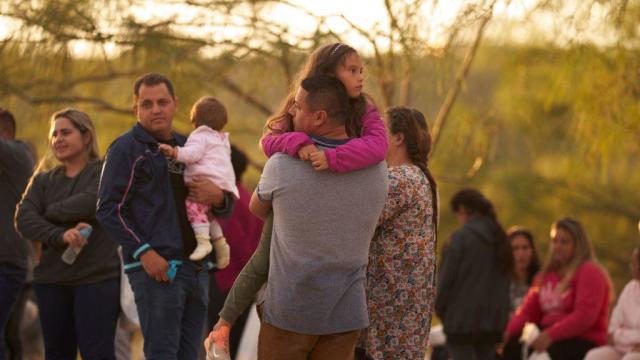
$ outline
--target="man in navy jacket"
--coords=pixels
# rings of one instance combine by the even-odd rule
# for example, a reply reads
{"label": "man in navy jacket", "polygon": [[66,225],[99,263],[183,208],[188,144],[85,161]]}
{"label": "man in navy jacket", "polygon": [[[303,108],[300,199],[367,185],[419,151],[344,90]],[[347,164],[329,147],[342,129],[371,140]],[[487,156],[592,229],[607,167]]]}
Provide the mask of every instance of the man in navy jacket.
{"label": "man in navy jacket", "polygon": [[185,184],[183,177],[184,166],[165,156],[158,148],[159,143],[182,146],[187,138],[173,132],[172,123],[178,104],[171,81],[160,74],[146,74],[134,83],[134,112],[138,119],[137,124],[111,144],[104,163],[100,185],[97,218],[123,248],[124,267],[133,289],[144,338],[145,357],[149,359],[196,359],[201,342],[208,300],[208,272],[212,258],[197,262],[189,261],[188,256],[196,246],[196,240],[186,215],[185,200],[188,196],[199,202],[212,204],[216,216],[228,216],[231,212],[234,198],[206,179],[195,179],[193,183]]}

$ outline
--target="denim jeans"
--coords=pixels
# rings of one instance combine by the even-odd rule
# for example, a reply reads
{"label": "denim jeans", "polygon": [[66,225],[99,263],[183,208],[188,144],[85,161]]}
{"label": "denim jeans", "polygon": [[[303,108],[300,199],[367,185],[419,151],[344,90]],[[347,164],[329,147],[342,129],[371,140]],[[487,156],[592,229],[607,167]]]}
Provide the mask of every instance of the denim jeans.
{"label": "denim jeans", "polygon": [[198,350],[202,345],[203,328],[206,320],[207,312],[209,275],[205,269],[201,269],[189,261],[179,266],[176,276],[171,283],[158,282],[153,279],[142,269],[128,274],[134,295],[144,341],[144,353],[147,360],[169,359],[188,360],[197,360]]}
{"label": "denim jeans", "polygon": [[45,359],[50,360],[76,360],[78,347],[82,359],[111,359],[115,360],[114,342],[119,306],[120,278],[114,278],[95,283],[70,286],[54,284],[34,284],[40,315],[40,321],[42,328],[45,345]]}
{"label": "denim jeans", "polygon": [[4,331],[12,310],[23,286],[25,282],[26,271],[14,267],[10,265],[0,264],[0,360],[5,360],[5,336]]}

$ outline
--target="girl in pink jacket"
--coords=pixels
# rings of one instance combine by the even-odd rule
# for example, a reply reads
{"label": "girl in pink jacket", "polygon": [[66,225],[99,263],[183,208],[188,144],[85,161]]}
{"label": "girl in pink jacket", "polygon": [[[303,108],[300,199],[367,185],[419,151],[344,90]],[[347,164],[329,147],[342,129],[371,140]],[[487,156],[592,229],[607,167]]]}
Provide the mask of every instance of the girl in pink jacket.
{"label": "girl in pink jacket", "polygon": [[[231,151],[228,133],[220,132],[227,122],[227,111],[223,104],[213,97],[203,97],[194,104],[191,111],[191,121],[195,128],[188,138],[183,147],[160,144],[160,149],[167,155],[186,165],[184,173],[185,182],[189,182],[194,176],[202,176],[207,178],[223,190],[233,193],[237,199],[239,195],[231,162]],[[197,241],[197,246],[189,257],[193,261],[201,260],[215,249],[216,253],[216,266],[221,269],[229,264],[230,253],[229,248],[220,226],[210,213],[210,205],[198,203],[187,198],[186,203],[187,214]]]}
{"label": "girl in pink jacket", "polygon": [[587,355],[585,360],[640,360],[640,247],[636,247],[633,252],[630,266],[633,278],[625,287],[618,299],[617,304],[612,313],[609,325],[609,344],[592,350]]}

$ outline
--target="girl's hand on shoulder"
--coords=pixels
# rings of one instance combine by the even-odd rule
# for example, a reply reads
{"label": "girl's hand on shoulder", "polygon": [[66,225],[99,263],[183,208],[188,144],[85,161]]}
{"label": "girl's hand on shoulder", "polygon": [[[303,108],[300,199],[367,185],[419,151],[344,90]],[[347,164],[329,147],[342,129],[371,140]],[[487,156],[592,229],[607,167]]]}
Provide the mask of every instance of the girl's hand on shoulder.
{"label": "girl's hand on shoulder", "polygon": [[324,152],[325,151],[317,151],[315,152],[310,154],[310,161],[312,165],[316,171],[320,171],[329,169],[328,162],[328,161]]}
{"label": "girl's hand on shoulder", "polygon": [[312,153],[319,152],[319,150],[316,145],[312,144],[308,144],[301,147],[298,151],[298,158],[304,161],[311,161],[310,157]]}

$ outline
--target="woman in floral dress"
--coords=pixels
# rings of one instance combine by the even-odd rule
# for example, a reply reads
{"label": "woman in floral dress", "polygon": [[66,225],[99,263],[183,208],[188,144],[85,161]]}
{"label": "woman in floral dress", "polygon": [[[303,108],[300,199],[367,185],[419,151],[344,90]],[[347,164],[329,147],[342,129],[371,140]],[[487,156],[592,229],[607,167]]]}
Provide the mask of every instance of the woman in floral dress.
{"label": "woman in floral dress", "polygon": [[389,192],[385,207],[380,218],[378,228],[371,244],[367,274],[367,290],[370,325],[361,335],[358,352],[358,358],[383,359],[424,359],[435,296],[434,278],[435,278],[437,214],[436,183],[426,167],[431,144],[431,139],[424,116],[417,110],[396,106],[387,111],[387,125],[389,132],[389,148],[387,158],[389,169]]}

